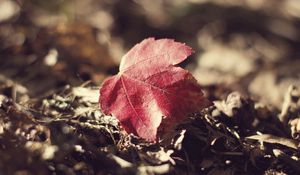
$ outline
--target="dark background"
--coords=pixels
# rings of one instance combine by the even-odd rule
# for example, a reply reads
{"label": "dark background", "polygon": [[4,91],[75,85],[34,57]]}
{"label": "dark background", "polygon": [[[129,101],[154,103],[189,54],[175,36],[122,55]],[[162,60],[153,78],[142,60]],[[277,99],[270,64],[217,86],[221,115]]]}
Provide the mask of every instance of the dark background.
{"label": "dark background", "polygon": [[186,62],[182,65],[191,70],[200,83],[206,87],[235,89],[246,93],[256,98],[264,99],[266,103],[280,107],[284,92],[291,83],[299,85],[299,57],[300,37],[299,31],[300,3],[296,0],[279,1],[275,0],[264,1],[258,0],[251,0],[239,1],[233,0],[221,1],[215,0],[209,1],[201,0],[179,1],[181,0],[170,1],[166,0],[160,1],[142,0],[138,1],[120,0],[89,0],[85,1],[77,0],[54,0],[50,1],[34,0],[30,1],[24,0],[14,1],[2,0],[0,4],[0,56],[1,62],[0,79],[2,83],[8,80],[12,80],[23,86],[23,91],[27,90],[32,97],[43,94],[67,84],[79,84],[90,79],[99,85],[105,76],[118,72],[118,65],[123,54],[135,44],[148,37],[163,38],[173,38],[177,41],[186,43],[195,49],[195,54]]}

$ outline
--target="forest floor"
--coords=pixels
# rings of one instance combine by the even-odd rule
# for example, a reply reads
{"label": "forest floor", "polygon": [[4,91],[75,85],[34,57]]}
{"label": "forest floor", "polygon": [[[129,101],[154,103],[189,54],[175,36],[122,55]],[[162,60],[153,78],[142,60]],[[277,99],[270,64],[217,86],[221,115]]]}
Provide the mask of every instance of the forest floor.
{"label": "forest floor", "polygon": [[[291,0],[283,1],[279,3],[275,0],[259,4],[258,0],[251,3],[230,0],[226,3],[211,1],[177,3],[171,1],[155,4],[145,0],[139,2],[131,1],[82,1],[76,0],[68,2],[56,0],[48,4],[38,0],[21,2],[5,0],[0,3],[0,8],[5,5],[14,9],[9,18],[0,12],[0,175],[63,174],[71,175],[76,174],[144,174],[148,175],[157,174],[207,174],[211,175],[226,174],[262,174],[269,175],[300,174],[300,155],[299,150],[300,136],[300,44],[300,5]],[[181,65],[191,71],[203,88],[207,98],[212,101],[213,105],[197,113],[190,114],[185,122],[178,124],[173,132],[154,143],[150,143],[136,136],[126,133],[114,117],[102,114],[98,103],[99,89],[103,80],[117,72],[120,59],[129,48],[148,37],[165,38],[173,38],[194,48],[195,52],[190,60]]]}

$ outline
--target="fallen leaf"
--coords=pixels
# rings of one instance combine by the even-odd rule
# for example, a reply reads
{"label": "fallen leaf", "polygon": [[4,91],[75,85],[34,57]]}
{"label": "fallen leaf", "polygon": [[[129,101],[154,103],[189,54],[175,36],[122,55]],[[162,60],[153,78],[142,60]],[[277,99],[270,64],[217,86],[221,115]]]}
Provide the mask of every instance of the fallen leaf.
{"label": "fallen leaf", "polygon": [[102,110],[106,115],[110,114],[118,118],[122,126],[129,133],[133,133],[147,140],[152,141],[156,140],[157,129],[161,124],[163,116],[165,116],[164,125],[165,128],[170,127],[186,118],[187,114],[192,112],[199,111],[210,104],[204,97],[200,86],[190,72],[175,66],[183,61],[192,53],[192,49],[184,44],[175,41],[171,39],[162,39],[156,40],[153,38],[149,38],[136,45],[125,55],[122,58],[118,74],[104,81],[100,93],[99,102]]}
{"label": "fallen leaf", "polygon": [[59,56],[59,60],[61,60],[69,65],[68,67],[72,66],[76,66],[76,69],[84,65],[90,65],[90,71],[94,67],[103,72],[115,66],[116,64],[113,58],[106,47],[106,46],[98,42],[92,27],[89,25],[82,23],[75,23],[69,24],[61,23],[49,29],[43,28],[39,31],[38,35],[34,43],[34,49],[37,54],[43,56],[46,51],[47,53],[50,45],[55,48]]}
{"label": "fallen leaf", "polygon": [[298,149],[298,147],[299,143],[296,140],[290,139],[285,138],[276,136],[269,134],[264,134],[260,135],[255,135],[247,137],[246,138],[248,139],[257,140],[261,142],[271,143],[274,144],[278,144],[286,146],[294,149]]}

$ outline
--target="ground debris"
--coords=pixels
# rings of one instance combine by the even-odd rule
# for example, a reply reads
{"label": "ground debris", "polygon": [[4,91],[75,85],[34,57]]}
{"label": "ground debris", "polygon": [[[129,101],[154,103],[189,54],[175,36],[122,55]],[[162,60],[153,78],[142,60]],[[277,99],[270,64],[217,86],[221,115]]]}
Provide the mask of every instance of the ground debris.
{"label": "ground debris", "polygon": [[[299,166],[300,118],[300,78],[300,30],[298,30],[300,22],[300,4],[297,0],[273,1],[254,0],[248,1],[227,0],[151,1],[93,0],[83,1],[79,0],[23,1],[0,0],[0,175],[46,174],[121,175],[150,175],[161,174],[165,175],[232,174],[242,174],[287,175],[300,174]],[[172,38],[191,46],[195,51],[190,60],[179,65],[191,71],[203,88],[204,93],[214,105],[189,115],[187,120],[174,126],[174,130],[157,139],[157,143],[148,142],[134,135],[125,132],[115,117],[103,114],[99,107],[99,89],[104,79],[118,72],[118,66],[122,57],[131,46],[148,37],[163,38]]]}
{"label": "ground debris", "polygon": [[[204,174],[232,173],[237,174],[267,174],[275,168],[283,172],[287,170],[278,168],[279,163],[292,168],[295,172],[299,172],[296,166],[298,158],[298,141],[287,137],[290,132],[282,133],[286,135],[270,135],[267,131],[272,131],[272,126],[284,127],[283,123],[273,118],[276,114],[268,112],[266,108],[256,107],[256,102],[236,92],[229,94],[225,101],[215,101],[214,105],[198,113],[192,114],[189,120],[178,125],[174,133],[156,143],[149,143],[133,135],[126,134],[114,117],[103,115],[99,109],[97,100],[92,96],[96,94],[94,86],[85,86],[78,87],[67,87],[56,93],[33,101],[29,101],[27,106],[13,102],[10,98],[2,95],[0,103],[0,136],[1,152],[7,157],[0,162],[1,165],[12,164],[4,168],[5,172],[17,172],[23,170],[13,164],[15,153],[11,151],[18,147],[18,153],[23,155],[21,166],[25,161],[28,167],[38,163],[39,166],[35,166],[40,172],[74,174],[78,173],[87,174],[93,173],[136,174],[156,174],[183,173],[196,174],[200,172]],[[282,158],[282,150],[294,158]],[[270,126],[258,127],[267,120],[274,123],[269,123]],[[33,173],[37,169],[25,169],[29,173]],[[259,115],[270,115],[268,118]],[[295,122],[291,121],[291,125]]]}

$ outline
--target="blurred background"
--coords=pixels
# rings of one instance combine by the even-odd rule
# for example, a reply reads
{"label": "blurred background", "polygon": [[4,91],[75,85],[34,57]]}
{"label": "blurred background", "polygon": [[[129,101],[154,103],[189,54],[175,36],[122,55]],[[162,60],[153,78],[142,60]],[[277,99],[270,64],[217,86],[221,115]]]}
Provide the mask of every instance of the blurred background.
{"label": "blurred background", "polygon": [[135,44],[148,37],[163,38],[173,38],[177,41],[185,43],[194,48],[195,52],[188,61],[180,65],[190,70],[205,89],[208,96],[211,100],[223,98],[231,91],[237,90],[276,108],[280,108],[285,91],[290,84],[300,86],[300,0],[294,0],[162,0],[158,1],[146,0],[55,0],[48,1],[40,0],[0,0],[0,92],[12,98],[18,102],[24,102],[31,98],[36,98],[53,92],[68,85],[74,86],[89,81],[100,86],[104,78],[118,72],[118,67],[121,57]]}

